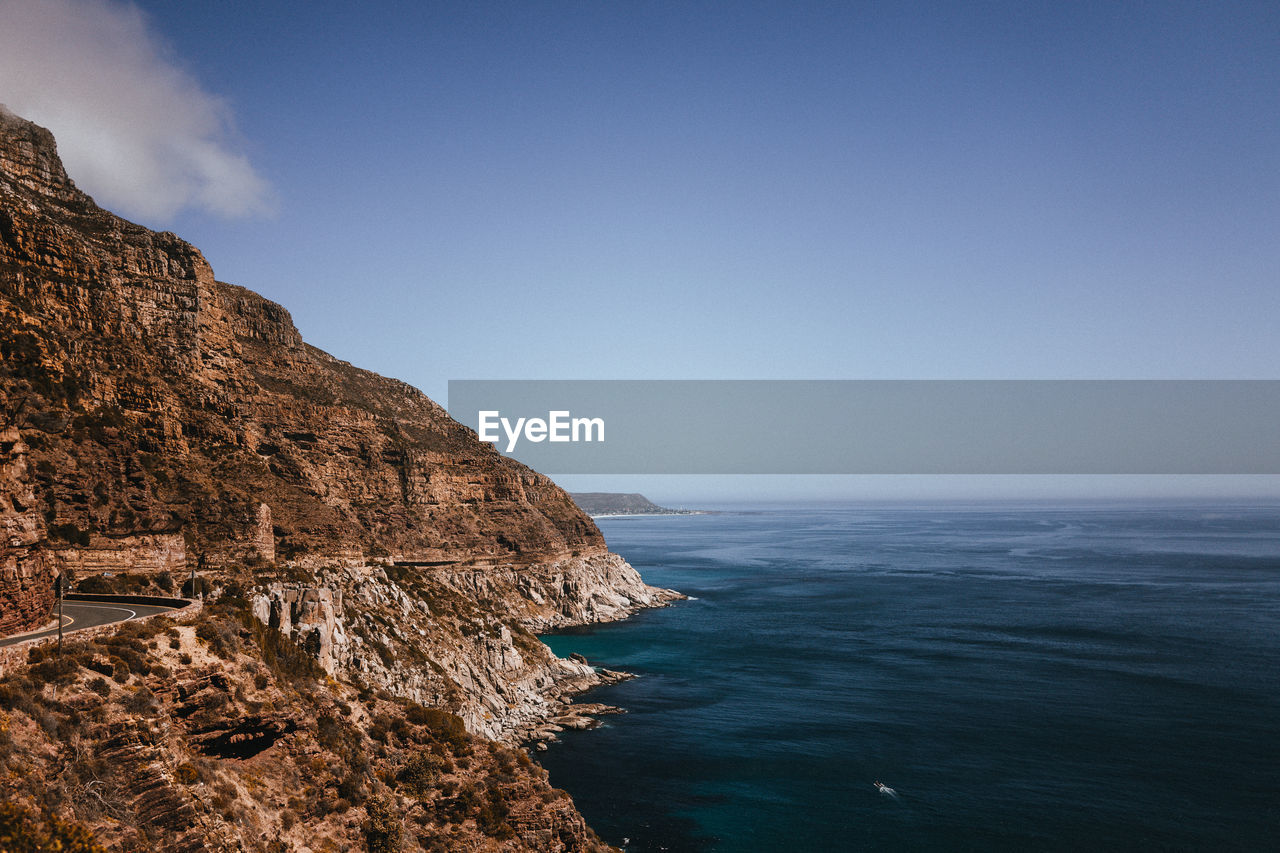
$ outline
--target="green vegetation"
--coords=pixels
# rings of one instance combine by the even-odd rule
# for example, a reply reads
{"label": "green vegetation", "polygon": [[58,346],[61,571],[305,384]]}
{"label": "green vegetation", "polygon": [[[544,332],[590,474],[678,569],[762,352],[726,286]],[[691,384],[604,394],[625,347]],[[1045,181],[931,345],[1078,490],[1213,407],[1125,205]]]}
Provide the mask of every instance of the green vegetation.
{"label": "green vegetation", "polygon": [[0,851],[7,853],[104,853],[104,848],[97,844],[90,832],[81,825],[62,819],[51,813],[37,813],[16,803],[0,803]]}

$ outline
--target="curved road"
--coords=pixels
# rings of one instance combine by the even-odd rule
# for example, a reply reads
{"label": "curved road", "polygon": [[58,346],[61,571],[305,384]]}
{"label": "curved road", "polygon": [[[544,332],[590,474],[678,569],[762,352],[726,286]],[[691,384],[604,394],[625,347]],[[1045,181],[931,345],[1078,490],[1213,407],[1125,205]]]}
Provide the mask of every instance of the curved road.
{"label": "curved road", "polygon": [[[63,635],[83,629],[157,614],[176,609],[165,605],[79,601],[63,601]],[[0,638],[0,647],[10,645],[27,640],[57,635],[57,625],[52,628],[23,634]]]}

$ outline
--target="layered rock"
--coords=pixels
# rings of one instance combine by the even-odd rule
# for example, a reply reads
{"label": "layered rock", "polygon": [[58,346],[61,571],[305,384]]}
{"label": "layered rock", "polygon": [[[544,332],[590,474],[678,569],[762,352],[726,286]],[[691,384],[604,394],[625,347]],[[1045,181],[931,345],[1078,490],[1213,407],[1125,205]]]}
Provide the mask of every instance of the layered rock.
{"label": "layered rock", "polygon": [[151,232],[100,209],[65,175],[49,132],[0,110],[0,416],[30,455],[31,545],[45,540],[64,566],[87,571],[180,571],[190,563],[210,568],[288,559],[311,566],[376,558],[408,564],[523,567],[606,553],[597,527],[548,479],[504,457],[409,385],[358,369],[304,343],[284,308],[242,288],[219,282],[199,251],[172,234]]}
{"label": "layered rock", "polygon": [[184,538],[180,532],[131,534],[114,537],[93,536],[90,545],[64,545],[53,550],[59,569],[71,572],[72,576],[102,573],[128,573],[167,572],[179,576],[186,568],[186,554]]}
{"label": "layered rock", "polygon": [[[559,660],[532,633],[566,625],[615,619],[676,596],[647,586],[624,560],[608,552],[598,528],[554,482],[500,455],[414,388],[349,365],[303,342],[285,309],[245,289],[217,281],[201,253],[172,234],[151,232],[100,209],[65,175],[49,133],[0,109],[0,526],[0,630],[29,626],[48,613],[56,571],[172,574],[194,568],[223,590],[216,617],[144,647],[122,645],[74,673],[48,666],[93,694],[114,696],[138,721],[156,715],[173,723],[155,755],[134,743],[86,735],[140,757],[120,784],[138,798],[113,802],[123,833],[114,846],[129,847],[157,826],[169,834],[168,849],[183,849],[188,806],[211,821],[227,850],[289,830],[295,807],[255,801],[258,773],[279,765],[244,753],[285,743],[292,758],[278,790],[324,778],[337,811],[357,805],[348,788],[381,792],[363,808],[365,833],[380,833],[397,808],[419,814],[434,840],[461,849],[498,849],[595,849],[600,846],[571,804],[504,746],[475,747],[465,732],[511,743],[588,723],[565,705],[578,692],[615,676],[578,660]],[[208,666],[212,685],[222,669],[240,668],[236,689],[169,691],[167,676],[120,680],[121,665],[142,666],[146,655],[165,657],[164,670]],[[233,763],[208,774],[226,807],[211,816],[190,780],[161,766],[194,750],[220,762],[260,761],[247,776]],[[306,684],[288,698],[344,717],[343,742],[335,745],[333,728],[283,708],[284,695],[244,693],[280,678]],[[291,838],[323,838],[331,849],[350,849],[355,825],[325,809],[308,815]],[[30,721],[26,735],[48,767],[9,779],[50,779],[69,757]],[[366,761],[368,727],[379,733],[377,768]],[[408,748],[432,750],[422,767],[406,760]],[[123,692],[89,673],[110,673]],[[392,735],[379,722],[399,712]]]}
{"label": "layered rock", "polygon": [[182,531],[190,557],[204,557],[209,564],[312,555],[381,556],[430,562],[477,559],[528,565],[556,558],[605,552],[596,526],[550,480],[501,456],[414,388],[349,365],[304,343],[285,309],[245,289],[216,281],[201,252],[171,234],[151,232],[100,209],[65,176],[48,131],[0,112],[0,334],[5,422],[19,429],[36,465],[33,487],[50,528],[68,540]]}
{"label": "layered rock", "polygon": [[522,752],[468,735],[453,714],[361,690],[323,676],[307,659],[225,612],[206,612],[197,625],[173,624],[161,617],[91,639],[72,633],[60,655],[47,650],[28,671],[0,678],[0,793],[8,839],[29,850],[12,833],[15,806],[62,829],[62,841],[78,836],[81,844],[46,844],[39,849],[89,850],[86,829],[107,850],[183,851],[458,850],[563,852],[606,851],[564,792],[551,788],[546,773]]}
{"label": "layered rock", "polygon": [[46,535],[44,520],[36,510],[37,501],[28,476],[27,448],[16,428],[9,426],[0,431],[0,634],[22,631],[40,624],[50,615],[54,599],[54,560],[43,545]]}
{"label": "layered rock", "polygon": [[580,660],[556,658],[532,633],[568,625],[614,620],[673,599],[673,593],[646,586],[635,571],[617,555],[605,554],[546,563],[531,567],[442,568],[410,572],[378,567],[364,566],[324,569],[317,574],[318,585],[276,583],[254,596],[250,603],[255,617],[313,653],[325,671],[370,684],[412,701],[448,709],[462,718],[471,732],[507,742],[519,742],[537,731],[547,718],[561,714],[571,697],[611,677]]}

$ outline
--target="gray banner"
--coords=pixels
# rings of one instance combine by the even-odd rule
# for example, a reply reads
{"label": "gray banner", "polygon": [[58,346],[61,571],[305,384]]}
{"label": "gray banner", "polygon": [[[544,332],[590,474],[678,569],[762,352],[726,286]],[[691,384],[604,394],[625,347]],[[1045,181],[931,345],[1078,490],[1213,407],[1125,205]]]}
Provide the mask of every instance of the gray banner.
{"label": "gray banner", "polygon": [[511,457],[549,474],[1280,474],[1280,380],[636,380],[453,380],[449,382],[449,413]]}

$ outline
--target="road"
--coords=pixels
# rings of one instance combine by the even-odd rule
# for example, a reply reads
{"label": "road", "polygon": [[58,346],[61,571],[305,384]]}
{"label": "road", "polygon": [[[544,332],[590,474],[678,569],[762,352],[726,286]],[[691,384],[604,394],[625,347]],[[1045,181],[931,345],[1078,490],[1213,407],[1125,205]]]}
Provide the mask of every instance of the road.
{"label": "road", "polygon": [[[64,634],[87,628],[158,614],[175,609],[169,606],[146,604],[75,601],[63,601],[63,628]],[[57,626],[37,632],[0,638],[0,647],[40,637],[57,635]]]}

